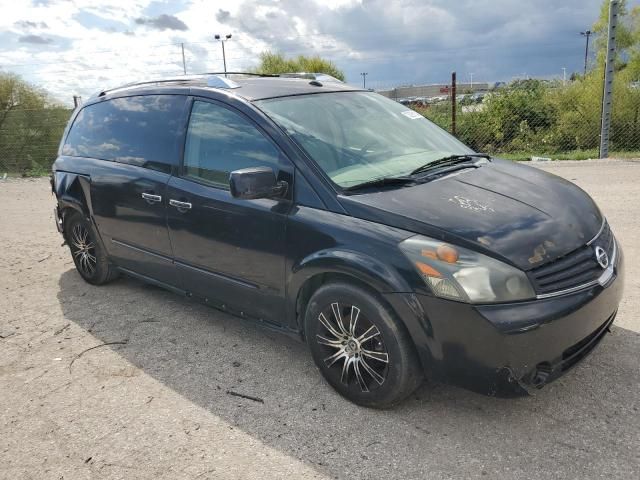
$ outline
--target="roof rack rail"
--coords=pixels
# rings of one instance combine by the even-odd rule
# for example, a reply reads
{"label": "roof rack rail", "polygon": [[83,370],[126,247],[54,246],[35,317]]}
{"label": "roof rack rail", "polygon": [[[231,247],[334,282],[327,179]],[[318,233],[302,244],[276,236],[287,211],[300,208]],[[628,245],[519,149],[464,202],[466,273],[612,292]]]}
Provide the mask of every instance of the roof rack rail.
{"label": "roof rack rail", "polygon": [[[212,77],[217,76],[237,75],[241,75],[263,77],[277,77],[280,75],[274,74],[266,74],[251,72],[206,72],[204,73],[192,74],[166,78],[153,80],[134,82],[129,83],[108,89],[103,89],[95,96],[100,97],[105,96],[107,93],[126,88],[137,86],[171,83],[176,83],[178,84],[208,76]],[[238,88],[239,86],[234,82],[219,78],[214,82],[208,82],[209,86],[220,88]]]}
{"label": "roof rack rail", "polygon": [[325,73],[315,72],[291,72],[289,73],[282,73],[276,76],[283,78],[297,78],[314,80],[319,81],[326,81],[344,83],[340,80],[330,75]]}
{"label": "roof rack rail", "polygon": [[243,72],[240,71],[236,72],[208,72],[197,74],[195,75],[242,75],[262,77],[278,77],[281,75],[277,74],[260,73],[252,72]]}

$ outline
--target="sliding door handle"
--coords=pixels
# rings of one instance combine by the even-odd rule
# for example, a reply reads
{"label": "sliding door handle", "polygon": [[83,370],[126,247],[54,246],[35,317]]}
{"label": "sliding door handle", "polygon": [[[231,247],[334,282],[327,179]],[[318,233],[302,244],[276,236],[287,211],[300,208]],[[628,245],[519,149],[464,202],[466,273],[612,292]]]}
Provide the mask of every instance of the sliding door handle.
{"label": "sliding door handle", "polygon": [[184,202],[172,199],[170,199],[169,202],[170,205],[177,208],[179,211],[184,212],[191,209],[192,208],[192,204],[188,202]]}
{"label": "sliding door handle", "polygon": [[159,195],[152,194],[148,193],[142,193],[141,197],[149,203],[149,204],[158,203],[162,201],[162,197]]}

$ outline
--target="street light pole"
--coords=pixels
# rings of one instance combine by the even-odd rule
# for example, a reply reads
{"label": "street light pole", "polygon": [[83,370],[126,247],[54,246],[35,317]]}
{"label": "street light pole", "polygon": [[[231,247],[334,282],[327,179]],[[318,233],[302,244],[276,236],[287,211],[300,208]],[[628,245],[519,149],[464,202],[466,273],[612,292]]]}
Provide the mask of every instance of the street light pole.
{"label": "street light pole", "polygon": [[585,58],[584,65],[584,75],[586,78],[587,72],[588,62],[589,46],[590,36],[591,36],[593,32],[589,30],[587,30],[579,33],[586,38]]}
{"label": "street light pole", "polygon": [[361,74],[363,78],[363,89],[366,89],[366,76],[369,74],[366,72],[362,72]]}
{"label": "street light pole", "polygon": [[217,40],[220,40],[222,45],[223,62],[224,68],[225,77],[227,77],[226,57],[225,52],[225,39],[227,40],[231,39],[232,35],[228,34],[223,38],[222,39],[220,35],[217,34],[213,37]]}
{"label": "street light pole", "polygon": [[181,43],[182,55],[183,70],[183,74],[186,75],[186,65],[184,49],[184,43]]}

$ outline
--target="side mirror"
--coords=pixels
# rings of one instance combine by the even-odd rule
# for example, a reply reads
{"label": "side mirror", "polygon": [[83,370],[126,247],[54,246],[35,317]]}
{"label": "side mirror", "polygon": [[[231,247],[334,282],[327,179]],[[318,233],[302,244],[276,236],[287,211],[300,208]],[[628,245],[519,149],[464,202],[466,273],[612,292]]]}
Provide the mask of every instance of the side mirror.
{"label": "side mirror", "polygon": [[278,182],[272,168],[266,167],[254,167],[234,171],[230,173],[229,182],[231,195],[235,198],[244,199],[255,199],[276,197],[280,197],[284,195],[288,188],[288,183],[283,181]]}

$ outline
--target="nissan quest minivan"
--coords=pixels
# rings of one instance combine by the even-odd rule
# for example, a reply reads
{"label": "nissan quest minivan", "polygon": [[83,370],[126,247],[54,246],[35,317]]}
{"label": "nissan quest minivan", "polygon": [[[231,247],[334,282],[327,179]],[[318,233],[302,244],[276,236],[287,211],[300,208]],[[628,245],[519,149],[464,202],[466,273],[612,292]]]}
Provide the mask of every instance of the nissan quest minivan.
{"label": "nissan quest minivan", "polygon": [[612,325],[623,293],[623,255],[608,223],[592,199],[576,185],[538,169],[477,153],[417,113],[374,92],[357,89],[326,76],[308,75],[265,76],[213,74],[132,84],[100,93],[75,110],[62,139],[51,179],[57,202],[54,216],[81,277],[98,286],[126,274],[306,340],[320,372],[339,393],[359,405],[378,407],[392,406],[414,391],[424,378],[448,382],[492,395],[511,396],[535,391],[566,372],[594,349]]}

